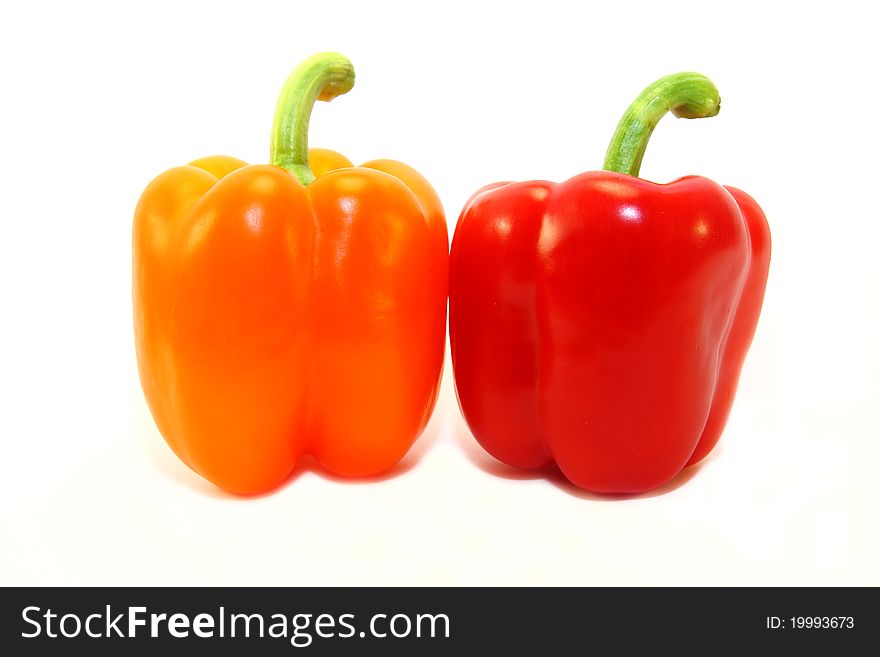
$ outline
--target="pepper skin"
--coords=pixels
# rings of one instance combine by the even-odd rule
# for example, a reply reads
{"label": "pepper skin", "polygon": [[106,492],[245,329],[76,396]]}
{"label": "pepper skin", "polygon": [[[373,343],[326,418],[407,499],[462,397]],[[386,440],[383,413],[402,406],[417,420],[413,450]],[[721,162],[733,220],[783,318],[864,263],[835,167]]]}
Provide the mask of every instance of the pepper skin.
{"label": "pepper skin", "polygon": [[522,468],[541,468],[554,462],[573,485],[597,493],[639,493],[659,487],[712,450],[726,423],[742,366],[761,310],[770,257],[770,232],[763,212],[746,193],[693,175],[662,186],[636,177],[650,132],[667,110],[690,119],[718,113],[717,89],[703,75],[681,74],[664,78],[647,88],[624,116],[609,150],[604,171],[584,173],[560,184],[543,181],[494,184],[477,192],[464,208],[455,231],[450,259],[450,335],[456,388],[460,407],[475,437],[488,452],[505,463]]}
{"label": "pepper skin", "polygon": [[270,491],[286,479],[300,455],[309,453],[330,472],[360,478],[387,470],[403,457],[425,426],[436,400],[444,355],[448,257],[445,219],[439,199],[427,181],[406,164],[380,159],[355,167],[338,152],[307,148],[308,119],[315,99],[328,100],[351,89],[354,76],[350,61],[330,52],[307,60],[293,73],[281,95],[273,133],[272,165],[249,165],[230,157],[210,157],[164,172],[147,187],[136,209],[133,234],[133,290],[136,349],[142,386],[158,427],[173,451],[195,471],[225,490],[244,495]]}

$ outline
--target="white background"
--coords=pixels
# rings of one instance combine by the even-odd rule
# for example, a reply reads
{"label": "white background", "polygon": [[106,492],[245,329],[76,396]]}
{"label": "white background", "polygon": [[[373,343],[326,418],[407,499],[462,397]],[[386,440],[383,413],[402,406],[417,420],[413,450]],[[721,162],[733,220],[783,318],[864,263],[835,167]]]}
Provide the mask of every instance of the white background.
{"label": "white background", "polygon": [[[0,288],[2,295],[0,334],[0,584],[880,584],[878,514],[880,215],[878,209],[876,23],[861,3],[571,2],[437,3],[323,2],[150,3],[6,3],[0,13]],[[713,120],[663,120],[649,146],[641,176],[661,183],[694,172],[746,189],[763,205],[771,225],[774,251],[764,310],[727,431],[711,458],[655,495],[609,500],[501,466],[480,450],[461,421],[447,360],[441,399],[426,433],[399,467],[374,482],[341,482],[306,465],[275,494],[238,500],[215,489],[176,460],[155,429],[138,384],[131,327],[130,234],[133,209],[144,186],[163,169],[219,152],[265,163],[276,95],[290,70],[304,57],[321,50],[340,50],[354,61],[358,76],[353,92],[314,110],[311,144],[341,150],[356,161],[388,156],[410,163],[431,179],[445,204],[451,229],[466,198],[481,185],[500,179],[564,178],[602,165],[605,148],[622,110],[646,84],[667,73],[693,69],[709,75],[722,91],[722,112]]]}

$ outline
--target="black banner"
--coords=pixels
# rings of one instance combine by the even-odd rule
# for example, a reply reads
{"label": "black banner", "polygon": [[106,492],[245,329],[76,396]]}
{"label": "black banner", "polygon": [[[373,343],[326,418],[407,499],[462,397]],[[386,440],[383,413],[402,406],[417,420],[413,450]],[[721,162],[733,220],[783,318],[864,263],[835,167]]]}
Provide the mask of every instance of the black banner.
{"label": "black banner", "polygon": [[475,589],[453,588],[235,588],[229,589],[195,588],[2,588],[0,647],[6,655],[67,654],[71,649],[91,655],[118,655],[142,648],[161,651],[161,655],[294,654],[336,655],[378,651],[392,655],[444,655],[460,649],[485,647],[497,652],[559,651],[592,652],[603,646],[621,654],[645,648],[678,654],[704,653],[717,647],[732,650],[759,647],[774,651],[807,648],[834,654],[877,644],[880,607],[877,589],[807,588],[796,589],[528,588]]}

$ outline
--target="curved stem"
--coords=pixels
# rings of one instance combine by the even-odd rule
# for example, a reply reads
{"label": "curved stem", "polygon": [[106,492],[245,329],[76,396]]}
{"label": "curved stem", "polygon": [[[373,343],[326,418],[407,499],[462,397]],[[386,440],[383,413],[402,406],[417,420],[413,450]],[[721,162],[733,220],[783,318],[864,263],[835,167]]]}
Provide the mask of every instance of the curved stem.
{"label": "curved stem", "polygon": [[270,162],[293,173],[306,186],[315,179],[309,165],[308,142],[308,129],[313,105],[317,100],[328,101],[351,90],[355,76],[353,66],[347,58],[337,53],[328,52],[314,55],[303,62],[292,72],[283,86],[276,108],[273,124],[271,141]]}
{"label": "curved stem", "polygon": [[701,118],[714,116],[720,111],[720,99],[717,87],[706,77],[697,73],[677,73],[662,78],[647,87],[628,108],[621,119],[611,140],[603,165],[604,169],[634,176],[638,176],[644,154],[652,132],[663,116],[670,111],[679,118]]}

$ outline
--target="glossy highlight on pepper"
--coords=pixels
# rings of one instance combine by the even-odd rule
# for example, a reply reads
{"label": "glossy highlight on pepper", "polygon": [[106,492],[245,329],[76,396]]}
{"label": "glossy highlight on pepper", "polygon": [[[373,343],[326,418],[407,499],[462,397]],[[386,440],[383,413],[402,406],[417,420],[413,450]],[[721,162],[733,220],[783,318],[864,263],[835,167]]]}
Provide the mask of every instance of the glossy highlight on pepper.
{"label": "glossy highlight on pepper", "polygon": [[464,207],[454,235],[450,259],[450,335],[456,390],[463,414],[476,439],[495,458],[519,468],[541,468],[554,463],[575,486],[598,493],[638,493],[657,488],[709,453],[719,439],[730,412],[742,365],[754,333],[762,305],[770,258],[770,235],[766,218],[756,202],[742,191],[692,175],[661,186],[636,177],[653,128],[668,111],[685,118],[714,117],[721,105],[716,87],[701,74],[683,73],[665,77],[645,89],[623,116],[606,155],[605,171],[583,173],[561,184],[541,181],[491,184],[477,192]]}
{"label": "glossy highlight on pepper", "polygon": [[311,454],[326,469],[341,476],[362,477],[385,471],[401,459],[425,427],[436,400],[444,355],[448,264],[446,223],[440,200],[428,182],[410,166],[391,160],[374,160],[357,167],[336,151],[307,148],[308,123],[315,100],[327,101],[350,90],[355,80],[352,65],[342,54],[322,53],[307,60],[291,74],[281,93],[272,133],[271,165],[251,165],[226,155],[204,158],[162,173],[145,189],[136,209],[133,230],[133,294],[135,341],[141,383],[156,424],[172,449],[189,467],[223,489],[242,495],[272,490],[286,479],[301,454]]}

